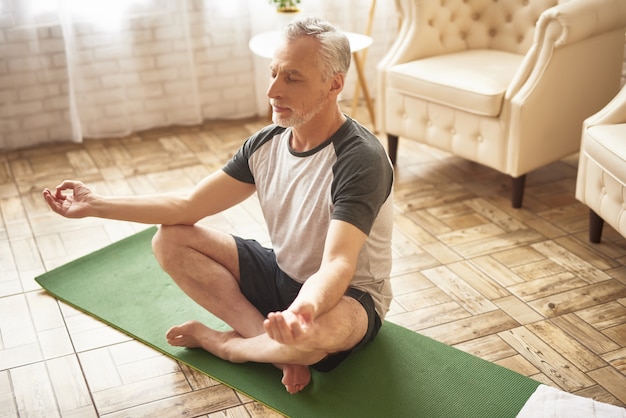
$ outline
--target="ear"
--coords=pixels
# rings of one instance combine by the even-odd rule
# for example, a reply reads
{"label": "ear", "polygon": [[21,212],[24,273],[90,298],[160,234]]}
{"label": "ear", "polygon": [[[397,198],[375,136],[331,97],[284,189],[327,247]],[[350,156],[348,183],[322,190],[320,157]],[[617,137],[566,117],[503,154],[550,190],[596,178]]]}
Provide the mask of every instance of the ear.
{"label": "ear", "polygon": [[335,95],[339,95],[342,91],[344,87],[345,78],[345,74],[340,73],[336,73],[332,78],[330,84],[330,93],[334,94]]}

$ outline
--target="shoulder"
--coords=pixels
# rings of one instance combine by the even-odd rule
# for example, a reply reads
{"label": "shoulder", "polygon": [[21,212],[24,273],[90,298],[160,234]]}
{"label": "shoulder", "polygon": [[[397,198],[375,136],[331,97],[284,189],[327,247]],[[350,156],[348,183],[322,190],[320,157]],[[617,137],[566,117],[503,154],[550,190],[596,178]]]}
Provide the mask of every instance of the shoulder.
{"label": "shoulder", "polygon": [[270,125],[263,128],[248,138],[228,162],[224,165],[223,170],[232,177],[244,182],[250,183],[254,183],[254,176],[251,170],[249,163],[252,157],[262,146],[281,134],[286,129],[275,125]]}
{"label": "shoulder", "polygon": [[261,147],[263,145],[274,138],[278,135],[282,134],[286,129],[286,128],[273,124],[265,127],[261,129],[247,139],[244,143],[240,151],[244,152],[248,157]]}
{"label": "shoulder", "polygon": [[391,180],[393,176],[393,170],[386,152],[378,138],[367,129],[351,118],[350,117],[337,133],[333,141],[337,158],[335,169],[355,173],[361,173],[368,176],[373,176],[377,177],[381,180],[387,179]]}
{"label": "shoulder", "polygon": [[333,219],[343,220],[354,225],[368,235],[381,209],[391,196],[394,178],[392,166],[384,148],[378,139],[368,130],[355,121],[350,119],[339,131],[333,142],[336,154],[336,160],[333,167],[333,181],[331,194],[334,206]]}

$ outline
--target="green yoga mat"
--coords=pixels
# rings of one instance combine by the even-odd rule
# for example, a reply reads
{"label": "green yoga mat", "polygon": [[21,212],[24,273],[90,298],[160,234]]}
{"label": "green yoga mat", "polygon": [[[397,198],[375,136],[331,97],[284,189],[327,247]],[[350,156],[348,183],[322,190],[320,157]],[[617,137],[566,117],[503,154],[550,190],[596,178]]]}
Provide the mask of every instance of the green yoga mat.
{"label": "green yoga mat", "polygon": [[228,329],[221,321],[209,314],[185,295],[160,268],[152,253],[150,243],[156,228],[151,228],[37,277],[36,281],[55,297],[95,317],[152,347],[204,373],[285,415],[297,417],[514,417],[540,383],[521,375],[425,337],[389,322],[385,322],[377,338],[366,348],[352,355],[330,374],[313,372],[312,381],[303,391],[295,395],[288,394],[280,382],[281,373],[271,365],[254,363],[232,364],[219,359],[202,350],[170,347],[163,336],[169,327],[191,319],[197,319],[215,328]]}

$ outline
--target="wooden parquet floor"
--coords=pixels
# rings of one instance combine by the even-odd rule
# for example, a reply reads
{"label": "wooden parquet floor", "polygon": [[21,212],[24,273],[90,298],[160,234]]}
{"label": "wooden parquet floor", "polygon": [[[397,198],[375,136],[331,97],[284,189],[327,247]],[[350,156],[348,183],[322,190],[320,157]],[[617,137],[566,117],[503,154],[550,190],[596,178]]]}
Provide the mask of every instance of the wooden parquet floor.
{"label": "wooden parquet floor", "polygon": [[[393,286],[395,297],[387,319],[391,321],[568,392],[622,406],[626,405],[626,240],[606,225],[601,245],[590,244],[587,239],[587,208],[574,199],[577,159],[575,155],[529,174],[523,209],[510,207],[508,179],[495,171],[402,139],[396,172]],[[35,276],[138,231],[145,226],[97,219],[65,220],[48,210],[39,193],[67,178],[81,179],[102,194],[137,194],[184,191],[224,163],[245,138],[266,122],[259,119],[211,122],[201,126],[153,130],[116,139],[87,140],[84,144],[59,144],[0,154],[0,417],[123,417],[155,416],[164,417],[275,417],[276,413],[201,374],[175,362],[46,295],[33,280]],[[250,238],[267,241],[267,234],[254,197],[240,206],[202,222]],[[359,120],[370,120],[362,108]]]}

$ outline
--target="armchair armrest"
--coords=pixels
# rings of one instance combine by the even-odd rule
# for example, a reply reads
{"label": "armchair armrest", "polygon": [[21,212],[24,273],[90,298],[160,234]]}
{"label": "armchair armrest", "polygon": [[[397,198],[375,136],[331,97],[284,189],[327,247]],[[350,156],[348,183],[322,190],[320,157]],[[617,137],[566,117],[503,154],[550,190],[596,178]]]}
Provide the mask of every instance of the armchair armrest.
{"label": "armchair armrest", "polygon": [[626,86],[623,86],[616,96],[605,106],[599,111],[585,120],[584,125],[585,129],[591,126],[603,124],[619,124],[626,123]]}
{"label": "armchair armrest", "polygon": [[437,34],[433,27],[429,30],[425,18],[426,14],[422,11],[425,7],[440,3],[427,0],[394,0],[401,23],[396,40],[387,53],[377,65],[377,98],[376,102],[377,114],[382,115],[376,119],[376,129],[385,132],[385,119],[384,114],[385,104],[384,87],[386,80],[386,70],[395,65],[438,54],[442,51],[437,47],[439,40],[432,41]]}
{"label": "armchair armrest", "polygon": [[566,45],[572,43],[606,32],[626,27],[626,3],[622,0],[586,0],[584,1],[570,1],[554,7],[543,13],[538,23],[540,27],[549,25],[551,21],[556,21],[561,25],[562,29],[561,34],[554,42],[557,47]]}
{"label": "armchair armrest", "polygon": [[574,44],[589,38],[626,27],[626,3],[622,0],[571,0],[546,10],[541,15],[537,23],[533,43],[507,91],[505,98],[510,99],[522,89],[524,85],[533,86],[544,73],[546,68],[550,63],[555,49]]}

